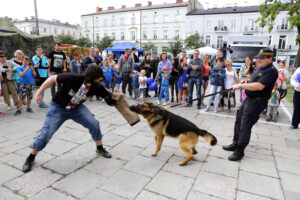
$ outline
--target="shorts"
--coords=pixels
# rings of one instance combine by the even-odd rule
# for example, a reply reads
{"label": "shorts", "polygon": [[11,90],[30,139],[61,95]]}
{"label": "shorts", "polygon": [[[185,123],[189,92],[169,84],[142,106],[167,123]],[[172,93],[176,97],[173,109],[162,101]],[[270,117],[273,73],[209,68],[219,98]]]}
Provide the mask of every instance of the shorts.
{"label": "shorts", "polygon": [[28,99],[32,99],[33,97],[33,85],[31,84],[21,84],[20,87],[19,99],[21,100],[25,100],[26,96],[27,98]]}
{"label": "shorts", "polygon": [[209,79],[209,76],[203,76],[202,79],[202,84],[208,83]]}

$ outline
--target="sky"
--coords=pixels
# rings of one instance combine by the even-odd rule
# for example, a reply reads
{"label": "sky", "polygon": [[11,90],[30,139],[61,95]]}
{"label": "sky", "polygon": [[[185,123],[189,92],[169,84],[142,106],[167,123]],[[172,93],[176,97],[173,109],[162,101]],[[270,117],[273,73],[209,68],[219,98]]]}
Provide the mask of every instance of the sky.
{"label": "sky", "polygon": [[[62,22],[68,22],[72,24],[81,24],[81,20],[80,17],[81,15],[95,12],[97,6],[101,7],[106,11],[108,6],[113,6],[120,9],[121,5],[126,5],[126,7],[133,7],[137,3],[142,3],[142,5],[147,5],[148,0],[36,0],[38,9],[38,18],[49,20],[54,19],[60,20]],[[24,19],[24,17],[29,17],[35,15],[34,10],[34,0],[0,0],[2,2],[1,7],[0,17],[6,16],[13,19]],[[223,4],[221,0],[198,0],[205,7],[210,6],[208,7],[219,6],[217,7],[234,6],[237,2],[236,6],[252,5],[256,5],[260,4],[264,2],[264,0],[225,0]],[[176,2],[176,0],[150,0],[153,4],[172,3]],[[187,0],[183,0],[186,2]]]}

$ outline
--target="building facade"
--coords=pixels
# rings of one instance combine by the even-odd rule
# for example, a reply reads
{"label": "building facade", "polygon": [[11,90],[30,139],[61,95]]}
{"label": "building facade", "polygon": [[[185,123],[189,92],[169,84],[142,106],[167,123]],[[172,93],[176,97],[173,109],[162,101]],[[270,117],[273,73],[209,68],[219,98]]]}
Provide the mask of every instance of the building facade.
{"label": "building facade", "polygon": [[[80,25],[74,25],[67,23],[63,23],[58,20],[49,20],[39,19],[39,33],[41,36],[46,35],[51,35],[55,36],[63,34],[72,36],[76,39],[79,39],[81,36],[81,29]],[[36,28],[36,21],[34,17],[30,17],[32,18],[26,18],[23,20],[15,20],[14,19],[13,24],[21,30],[29,34],[35,34],[37,33]]]}
{"label": "building facade", "polygon": [[141,4],[137,4],[133,7],[127,8],[124,4],[121,9],[116,9],[113,7],[108,7],[107,11],[97,7],[95,13],[87,14],[81,16],[82,24],[82,30],[83,36],[90,39],[93,43],[101,39],[106,36],[110,36],[116,42],[132,42],[141,47],[146,43],[154,43],[155,47],[153,51],[159,53],[166,50],[168,46],[168,42],[173,41],[174,38],[183,39],[185,38],[185,31],[186,15],[188,12],[203,7],[196,1],[192,0],[188,2],[184,2],[181,0],[176,0],[176,2],[167,4],[153,5],[149,0],[147,6],[142,6]]}
{"label": "building facade", "polygon": [[281,11],[279,15],[277,16],[273,30],[269,34],[268,27],[262,28],[254,21],[261,16],[258,10],[258,6],[250,6],[246,7],[232,7],[204,9],[199,9],[189,12],[186,17],[187,22],[185,30],[187,36],[194,34],[197,32],[203,36],[206,45],[216,48],[220,48],[223,42],[224,41],[228,41],[229,36],[251,35],[260,36],[269,36],[269,46],[277,49],[277,58],[281,60],[285,60],[290,67],[293,67],[298,49],[298,46],[295,41],[298,33],[296,28],[289,30],[290,28],[287,17],[287,11]]}

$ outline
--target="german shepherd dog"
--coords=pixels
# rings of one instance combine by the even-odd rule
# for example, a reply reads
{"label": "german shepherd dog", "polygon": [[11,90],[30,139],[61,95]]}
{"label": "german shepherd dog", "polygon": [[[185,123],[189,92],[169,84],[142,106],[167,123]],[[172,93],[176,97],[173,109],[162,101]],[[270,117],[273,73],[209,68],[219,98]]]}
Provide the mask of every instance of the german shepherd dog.
{"label": "german shepherd dog", "polygon": [[135,112],[143,116],[147,120],[149,125],[155,134],[156,148],[152,155],[152,156],[156,156],[160,150],[164,137],[164,136],[168,136],[180,139],[179,140],[179,145],[186,155],[186,159],[181,162],[180,165],[186,165],[189,161],[193,159],[194,155],[198,153],[195,146],[198,142],[199,135],[201,136],[206,140],[208,144],[212,145],[212,146],[217,144],[217,138],[205,130],[200,129],[194,124],[188,120],[182,117],[172,113],[161,107],[147,102],[148,103],[139,104],[135,106],[131,106],[130,109]]}

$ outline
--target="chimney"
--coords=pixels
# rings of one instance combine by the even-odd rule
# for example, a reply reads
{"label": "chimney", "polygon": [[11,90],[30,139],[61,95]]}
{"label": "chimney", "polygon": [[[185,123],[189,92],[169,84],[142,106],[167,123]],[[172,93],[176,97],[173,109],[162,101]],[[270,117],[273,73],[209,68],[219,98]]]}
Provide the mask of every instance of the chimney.
{"label": "chimney", "polygon": [[176,0],[176,3],[183,3],[183,0]]}
{"label": "chimney", "polygon": [[122,9],[126,8],[126,5],[122,5],[121,9],[122,7]]}
{"label": "chimney", "polygon": [[98,7],[96,7],[96,12],[101,12],[102,10],[102,8]]}
{"label": "chimney", "polygon": [[148,6],[152,6],[152,2],[150,1],[148,1]]}
{"label": "chimney", "polygon": [[140,3],[136,4],[135,3],[135,7],[141,7],[143,5]]}
{"label": "chimney", "polygon": [[114,6],[110,6],[109,8],[108,6],[108,10],[114,10]]}

